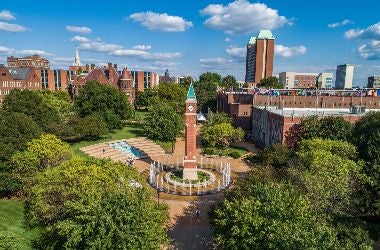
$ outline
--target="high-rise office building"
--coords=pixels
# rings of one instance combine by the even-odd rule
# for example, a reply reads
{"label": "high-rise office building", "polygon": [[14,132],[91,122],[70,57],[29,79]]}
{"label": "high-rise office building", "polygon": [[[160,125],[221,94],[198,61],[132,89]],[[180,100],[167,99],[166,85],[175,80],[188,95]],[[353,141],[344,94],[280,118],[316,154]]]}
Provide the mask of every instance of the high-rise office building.
{"label": "high-rise office building", "polygon": [[335,89],[347,89],[352,88],[353,84],[353,77],[354,69],[354,65],[348,64],[343,64],[345,65],[341,65],[337,66],[336,75]]}
{"label": "high-rise office building", "polygon": [[376,75],[368,77],[368,81],[367,88],[380,88],[380,76],[377,76]]}
{"label": "high-rise office building", "polygon": [[258,83],[261,79],[266,78],[272,76],[273,70],[274,41],[274,37],[270,30],[261,30],[256,37],[251,37],[247,45],[246,62],[246,72],[245,81],[248,83]]}

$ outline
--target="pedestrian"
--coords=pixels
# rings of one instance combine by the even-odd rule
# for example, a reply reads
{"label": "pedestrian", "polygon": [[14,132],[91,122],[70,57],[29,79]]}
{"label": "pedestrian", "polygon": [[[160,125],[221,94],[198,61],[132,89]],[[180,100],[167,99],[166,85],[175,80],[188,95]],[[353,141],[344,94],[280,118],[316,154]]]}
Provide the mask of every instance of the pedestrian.
{"label": "pedestrian", "polygon": [[103,154],[105,154],[105,149],[103,147]]}
{"label": "pedestrian", "polygon": [[199,221],[200,211],[198,207],[196,207],[196,213],[197,221],[199,224]]}

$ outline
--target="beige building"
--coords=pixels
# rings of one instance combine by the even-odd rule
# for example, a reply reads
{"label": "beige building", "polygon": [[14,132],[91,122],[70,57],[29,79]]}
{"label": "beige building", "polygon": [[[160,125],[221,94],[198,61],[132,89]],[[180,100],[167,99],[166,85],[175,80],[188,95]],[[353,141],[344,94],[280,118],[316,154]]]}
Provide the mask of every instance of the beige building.
{"label": "beige building", "polygon": [[353,85],[353,79],[354,69],[354,65],[348,64],[343,64],[345,65],[341,65],[337,66],[336,75],[335,89],[351,89]]}
{"label": "beige building", "polygon": [[26,67],[33,67],[37,69],[50,69],[50,65],[48,60],[38,55],[35,55],[31,56],[27,56],[22,58],[18,58],[11,56],[12,57],[7,57],[7,63],[9,68]]}
{"label": "beige building", "polygon": [[314,88],[316,87],[317,79],[318,77],[318,88],[332,88],[333,78],[333,74],[331,73],[309,73],[287,72],[281,72],[279,75],[279,83],[284,85],[284,87],[288,89],[299,88]]}

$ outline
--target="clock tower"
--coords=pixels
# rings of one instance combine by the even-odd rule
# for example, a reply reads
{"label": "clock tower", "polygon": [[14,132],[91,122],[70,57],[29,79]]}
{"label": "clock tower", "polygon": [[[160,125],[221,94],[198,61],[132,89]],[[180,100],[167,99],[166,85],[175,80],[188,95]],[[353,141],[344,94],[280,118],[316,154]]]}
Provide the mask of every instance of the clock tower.
{"label": "clock tower", "polygon": [[196,135],[197,131],[196,127],[197,107],[197,103],[194,89],[191,83],[187,95],[186,103],[185,120],[186,129],[185,127],[185,155],[183,159],[184,170],[183,171],[183,179],[194,180],[198,179],[197,173],[196,154]]}

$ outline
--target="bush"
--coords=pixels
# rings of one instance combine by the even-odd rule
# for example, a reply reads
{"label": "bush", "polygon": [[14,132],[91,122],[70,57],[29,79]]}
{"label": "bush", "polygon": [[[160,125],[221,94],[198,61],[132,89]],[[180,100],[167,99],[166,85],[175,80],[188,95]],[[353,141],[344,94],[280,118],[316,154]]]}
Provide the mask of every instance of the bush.
{"label": "bush", "polygon": [[212,148],[204,148],[204,154],[209,155],[215,155],[216,154],[216,150]]}
{"label": "bush", "polygon": [[284,145],[280,144],[275,144],[265,149],[261,152],[259,154],[259,158],[263,164],[267,165],[271,165],[271,166],[276,168],[287,167],[287,166],[291,151]]}
{"label": "bush", "polygon": [[241,157],[241,154],[240,153],[236,151],[231,151],[233,152],[229,152],[228,155],[235,159],[237,159]]}

